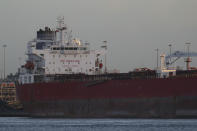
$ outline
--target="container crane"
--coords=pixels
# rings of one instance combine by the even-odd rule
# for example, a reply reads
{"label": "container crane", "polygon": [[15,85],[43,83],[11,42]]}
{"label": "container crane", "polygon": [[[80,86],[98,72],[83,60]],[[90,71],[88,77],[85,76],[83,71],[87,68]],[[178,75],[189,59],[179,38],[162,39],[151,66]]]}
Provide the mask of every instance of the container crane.
{"label": "container crane", "polygon": [[[165,59],[166,63],[165,61],[167,67],[168,67],[174,63],[179,59],[183,57],[186,57],[185,61],[187,64],[187,69],[189,70],[190,69],[189,64],[191,62],[191,58],[189,57],[197,57],[197,52],[187,52],[179,51],[175,51],[175,52],[171,54],[166,56]],[[169,59],[174,58],[176,59],[171,60]]]}

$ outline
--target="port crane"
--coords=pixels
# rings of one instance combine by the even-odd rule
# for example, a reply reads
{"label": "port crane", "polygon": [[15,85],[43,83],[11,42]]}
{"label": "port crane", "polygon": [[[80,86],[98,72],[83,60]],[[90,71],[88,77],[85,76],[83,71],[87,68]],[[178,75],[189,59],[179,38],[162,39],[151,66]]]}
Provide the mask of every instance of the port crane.
{"label": "port crane", "polygon": [[[187,69],[190,69],[189,64],[191,62],[191,58],[189,57],[197,57],[197,52],[188,52],[180,51],[177,51],[173,52],[173,53],[166,56],[165,59],[166,62],[165,63],[167,67],[168,67],[174,63],[179,59],[183,57],[186,57],[185,61],[187,64]],[[172,61],[171,58],[174,58]]]}

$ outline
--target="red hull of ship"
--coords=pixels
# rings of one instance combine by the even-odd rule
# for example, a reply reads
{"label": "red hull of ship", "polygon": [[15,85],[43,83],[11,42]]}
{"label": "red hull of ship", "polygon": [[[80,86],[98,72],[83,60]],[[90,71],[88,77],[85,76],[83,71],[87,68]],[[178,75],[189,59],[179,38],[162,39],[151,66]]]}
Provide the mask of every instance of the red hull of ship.
{"label": "red hull of ship", "polygon": [[[97,82],[93,81],[74,81],[56,82],[44,83],[30,84],[22,85],[17,87],[17,92],[18,98],[24,105],[25,110],[29,112],[33,116],[37,116],[54,117],[58,116],[69,117],[134,117],[161,117],[165,116],[167,117],[190,116],[197,117],[197,85],[196,87],[197,78],[193,77],[194,78],[182,78],[160,79],[151,79],[109,80]],[[91,108],[86,111],[86,106],[82,111],[77,113],[73,113],[67,110],[75,110],[75,107],[79,109],[78,105],[82,107],[87,105],[94,110],[94,113],[91,112]],[[142,109],[132,110],[137,106]],[[105,111],[100,111],[102,110],[98,108],[105,108]],[[109,116],[101,112],[108,112]],[[137,112],[136,114],[136,110],[141,110],[143,112]],[[119,112],[123,112],[126,114],[123,115]],[[143,104],[140,106],[137,104]],[[53,105],[56,103],[55,107]],[[67,104],[67,106],[62,106]],[[97,112],[94,108],[96,108]],[[168,111],[166,110],[171,109]]]}

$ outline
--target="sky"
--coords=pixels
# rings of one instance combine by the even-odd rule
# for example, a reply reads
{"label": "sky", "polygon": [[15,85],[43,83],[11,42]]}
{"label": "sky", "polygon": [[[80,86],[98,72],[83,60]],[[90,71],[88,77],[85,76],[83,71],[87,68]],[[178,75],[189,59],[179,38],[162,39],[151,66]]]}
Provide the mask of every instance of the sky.
{"label": "sky", "polygon": [[[154,68],[156,67],[156,53],[155,49],[158,48],[160,53],[169,53],[168,43],[172,43],[172,51],[179,50],[183,51],[186,49],[185,42],[191,42],[191,50],[197,52],[197,7],[197,0],[0,0],[0,72],[2,72],[3,66],[3,50],[2,45],[6,43],[6,74],[15,73],[20,63],[19,58],[22,58],[21,63],[24,63],[26,46],[27,42],[36,37],[36,31],[40,28],[47,26],[54,28],[56,27],[56,18],[59,16],[64,16],[65,22],[72,31],[74,36],[84,41],[88,41],[92,46],[94,48],[98,48],[102,45],[102,41],[106,40],[108,43],[107,66],[109,70],[116,69],[120,70],[122,72],[127,72],[137,68],[143,67]],[[193,58],[192,66],[197,66],[197,62]],[[179,62],[181,66],[185,66],[182,58]]]}

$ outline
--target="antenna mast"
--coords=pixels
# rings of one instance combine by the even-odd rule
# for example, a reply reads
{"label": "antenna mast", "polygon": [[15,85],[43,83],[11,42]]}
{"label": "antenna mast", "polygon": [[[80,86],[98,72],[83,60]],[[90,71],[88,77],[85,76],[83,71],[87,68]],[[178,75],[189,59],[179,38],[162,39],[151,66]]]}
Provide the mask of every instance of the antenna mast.
{"label": "antenna mast", "polygon": [[57,20],[58,25],[57,29],[60,33],[60,44],[63,46],[65,43],[65,38],[64,33],[65,35],[65,30],[67,29],[64,23],[64,17],[58,17]]}

